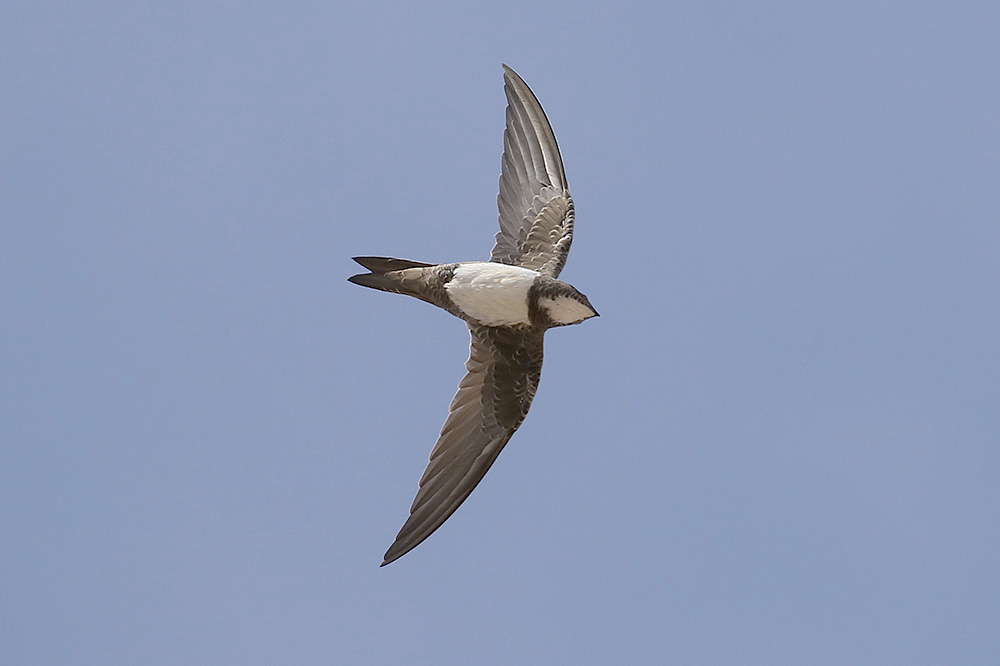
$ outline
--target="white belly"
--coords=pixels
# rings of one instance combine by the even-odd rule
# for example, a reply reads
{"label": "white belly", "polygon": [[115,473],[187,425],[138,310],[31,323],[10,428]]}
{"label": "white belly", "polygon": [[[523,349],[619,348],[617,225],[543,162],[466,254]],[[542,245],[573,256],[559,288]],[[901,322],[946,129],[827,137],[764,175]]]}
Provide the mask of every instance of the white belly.
{"label": "white belly", "polygon": [[508,326],[528,323],[528,291],[538,274],[533,270],[491,262],[472,262],[456,267],[452,280],[444,286],[450,298],[467,316],[487,326]]}

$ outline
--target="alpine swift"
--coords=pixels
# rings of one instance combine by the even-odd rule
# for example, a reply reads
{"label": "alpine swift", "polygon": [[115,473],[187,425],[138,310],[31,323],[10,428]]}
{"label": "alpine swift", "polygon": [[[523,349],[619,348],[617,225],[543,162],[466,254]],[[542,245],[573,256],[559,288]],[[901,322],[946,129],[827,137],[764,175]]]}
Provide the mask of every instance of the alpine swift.
{"label": "alpine swift", "polygon": [[466,321],[472,337],[467,371],[450,406],[449,413],[422,477],[409,516],[384,557],[383,566],[398,559],[421,543],[450,517],[475,488],[525,418],[539,382],[543,356],[543,337],[547,329],[581,322],[598,314],[585,296],[569,284],[557,279],[566,261],[573,235],[574,208],[556,139],[544,111],[532,91],[513,70],[503,64],[507,107],[498,201],[500,229],[489,261],[434,264],[384,257],[354,257],[369,273],[354,275],[348,281],[370,288],[412,296],[437,306]]}

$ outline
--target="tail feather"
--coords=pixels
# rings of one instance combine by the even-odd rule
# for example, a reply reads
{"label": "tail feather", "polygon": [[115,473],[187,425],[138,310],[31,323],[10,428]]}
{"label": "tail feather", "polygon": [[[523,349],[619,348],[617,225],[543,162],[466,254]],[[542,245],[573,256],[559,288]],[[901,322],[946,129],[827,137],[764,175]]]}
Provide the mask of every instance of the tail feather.
{"label": "tail feather", "polygon": [[360,274],[349,277],[348,281],[355,284],[383,291],[398,293],[408,293],[401,290],[398,282],[393,282],[382,274],[370,273],[366,274]]}
{"label": "tail feather", "polygon": [[374,289],[413,296],[423,299],[417,290],[413,289],[413,276],[407,279],[400,275],[385,275],[387,274],[414,268],[426,268],[434,266],[433,264],[393,258],[381,257],[354,257],[355,261],[372,273],[360,274],[348,278],[349,282]]}
{"label": "tail feather", "polygon": [[411,268],[423,268],[433,266],[434,264],[425,263],[402,259],[383,257],[355,257],[352,259],[373,273],[379,274]]}

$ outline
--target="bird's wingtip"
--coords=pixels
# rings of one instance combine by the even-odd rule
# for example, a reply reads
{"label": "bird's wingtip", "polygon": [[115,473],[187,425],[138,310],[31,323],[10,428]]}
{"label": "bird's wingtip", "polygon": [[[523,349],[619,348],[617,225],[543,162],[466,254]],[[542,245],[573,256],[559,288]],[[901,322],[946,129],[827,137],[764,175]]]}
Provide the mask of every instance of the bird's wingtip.
{"label": "bird's wingtip", "polygon": [[382,564],[380,564],[380,568],[392,563],[400,558],[404,553],[392,553],[391,547],[384,556]]}

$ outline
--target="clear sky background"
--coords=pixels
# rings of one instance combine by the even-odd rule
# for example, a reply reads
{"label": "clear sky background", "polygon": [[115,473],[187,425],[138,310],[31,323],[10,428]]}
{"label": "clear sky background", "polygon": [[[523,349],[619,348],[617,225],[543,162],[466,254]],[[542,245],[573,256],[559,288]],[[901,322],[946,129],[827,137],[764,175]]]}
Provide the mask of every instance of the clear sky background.
{"label": "clear sky background", "polygon": [[[995,2],[739,2],[541,3],[5,2],[0,20],[0,662],[13,665],[342,664],[1000,664],[1000,6]],[[350,286],[351,255],[378,254],[437,262],[488,258],[493,241],[504,110],[501,61],[513,66],[537,92],[559,137],[578,213],[576,241],[563,277],[587,294],[603,317],[549,333],[542,384],[527,421],[467,503],[421,547],[387,568],[377,566],[404,519],[467,357],[464,324],[422,302]]]}

